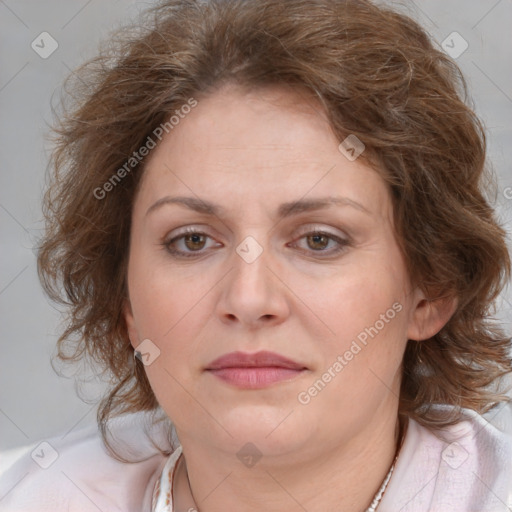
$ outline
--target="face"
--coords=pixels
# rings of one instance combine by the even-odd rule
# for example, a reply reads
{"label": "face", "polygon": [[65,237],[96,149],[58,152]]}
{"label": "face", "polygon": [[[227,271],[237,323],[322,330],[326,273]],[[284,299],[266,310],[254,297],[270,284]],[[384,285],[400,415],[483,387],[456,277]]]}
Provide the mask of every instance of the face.
{"label": "face", "polygon": [[[145,370],[158,401],[176,427],[180,439],[234,453],[249,441],[268,453],[300,453],[309,446],[326,450],[347,442],[392,417],[396,418],[402,357],[407,339],[418,337],[421,292],[412,289],[395,236],[390,195],[382,178],[359,159],[351,162],[340,150],[319,105],[299,92],[276,87],[248,93],[228,85],[199,101],[151,153],[133,209],[128,274],[129,300],[125,312],[132,346],[136,347],[144,340],[152,346]],[[268,359],[253,356],[263,351],[275,354]],[[217,365],[211,363],[228,354],[232,355]],[[295,363],[287,365],[277,355]]]}

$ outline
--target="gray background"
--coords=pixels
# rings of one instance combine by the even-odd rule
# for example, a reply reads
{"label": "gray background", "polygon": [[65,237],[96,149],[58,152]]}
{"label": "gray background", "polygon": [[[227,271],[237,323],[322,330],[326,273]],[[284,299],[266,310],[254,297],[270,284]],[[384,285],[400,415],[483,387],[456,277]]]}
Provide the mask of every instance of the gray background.
{"label": "gray background", "polygon": [[[95,53],[99,40],[128,19],[135,17],[148,3],[128,0],[107,1],[91,0],[0,0],[0,222],[2,246],[0,272],[0,339],[2,356],[0,362],[0,451],[31,444],[41,439],[71,431],[95,423],[95,402],[104,386],[94,378],[82,389],[91,400],[88,404],[78,397],[71,372],[67,378],[57,376],[50,363],[59,330],[60,316],[43,295],[38,281],[33,246],[42,229],[40,201],[51,144],[47,139],[47,126],[52,120],[50,104],[57,99],[62,81],[70,71]],[[419,20],[440,44],[455,30],[469,43],[469,47],[457,60],[467,77],[476,109],[486,125],[489,136],[489,156],[500,179],[496,208],[509,233],[512,225],[512,187],[511,163],[512,159],[512,46],[510,42],[510,27],[512,23],[512,0],[418,0],[397,4]],[[31,42],[45,30],[58,42],[58,49],[45,60],[31,48]],[[512,330],[511,290],[500,300],[499,317]],[[508,407],[491,414],[492,421],[503,428],[510,428],[510,416]]]}

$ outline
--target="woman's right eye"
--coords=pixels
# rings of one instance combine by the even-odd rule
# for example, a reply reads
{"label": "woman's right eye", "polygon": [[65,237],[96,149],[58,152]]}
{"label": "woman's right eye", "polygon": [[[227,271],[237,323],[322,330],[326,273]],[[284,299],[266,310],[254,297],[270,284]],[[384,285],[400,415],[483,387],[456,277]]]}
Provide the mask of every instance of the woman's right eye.
{"label": "woman's right eye", "polygon": [[203,255],[205,251],[201,250],[205,247],[207,239],[211,239],[210,236],[202,232],[192,229],[188,229],[183,233],[178,235],[163,243],[165,247],[173,256],[186,258],[197,257]]}

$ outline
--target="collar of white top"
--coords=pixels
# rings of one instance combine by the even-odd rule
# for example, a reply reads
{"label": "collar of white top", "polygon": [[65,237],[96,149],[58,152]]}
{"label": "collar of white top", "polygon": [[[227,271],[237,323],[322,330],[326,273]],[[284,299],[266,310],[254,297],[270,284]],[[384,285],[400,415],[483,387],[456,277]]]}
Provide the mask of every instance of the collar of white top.
{"label": "collar of white top", "polygon": [[155,483],[152,502],[152,512],[173,512],[173,494],[174,472],[179,458],[182,454],[182,448],[180,444],[175,451],[170,455],[162,471],[160,476]]}
{"label": "collar of white top", "polygon": [[[175,471],[177,467],[179,458],[182,454],[181,444],[169,457],[162,470],[160,477],[156,480],[153,492],[151,512],[173,512],[173,496]],[[374,501],[367,511],[375,511],[385,490],[393,471],[396,460],[395,460],[382,485],[377,494],[378,499],[374,499]]]}

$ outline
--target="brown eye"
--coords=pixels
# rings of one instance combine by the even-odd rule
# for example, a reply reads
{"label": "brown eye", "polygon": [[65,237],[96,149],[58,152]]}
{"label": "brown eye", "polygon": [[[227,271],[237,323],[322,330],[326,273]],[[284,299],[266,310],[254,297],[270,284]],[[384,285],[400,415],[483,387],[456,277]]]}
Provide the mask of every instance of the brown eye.
{"label": "brown eye", "polygon": [[211,243],[208,247],[208,241],[213,242],[213,239],[208,235],[193,228],[189,228],[186,232],[178,235],[166,241],[162,244],[171,255],[177,258],[188,258],[199,257],[207,253],[207,249],[221,246],[222,244]]}
{"label": "brown eye", "polygon": [[[321,231],[311,231],[303,234],[296,242],[290,245],[299,247],[301,251],[311,254],[312,253],[319,257],[325,257],[334,256],[343,251],[350,245],[350,241],[330,233]],[[305,240],[305,244],[301,241]]]}
{"label": "brown eye", "polygon": [[207,238],[203,235],[198,233],[188,234],[183,237],[185,245],[189,249],[193,251],[202,249],[204,246]]}
{"label": "brown eye", "polygon": [[329,242],[330,238],[324,234],[313,234],[307,236],[308,245],[311,249],[316,250],[321,250],[326,248]]}

